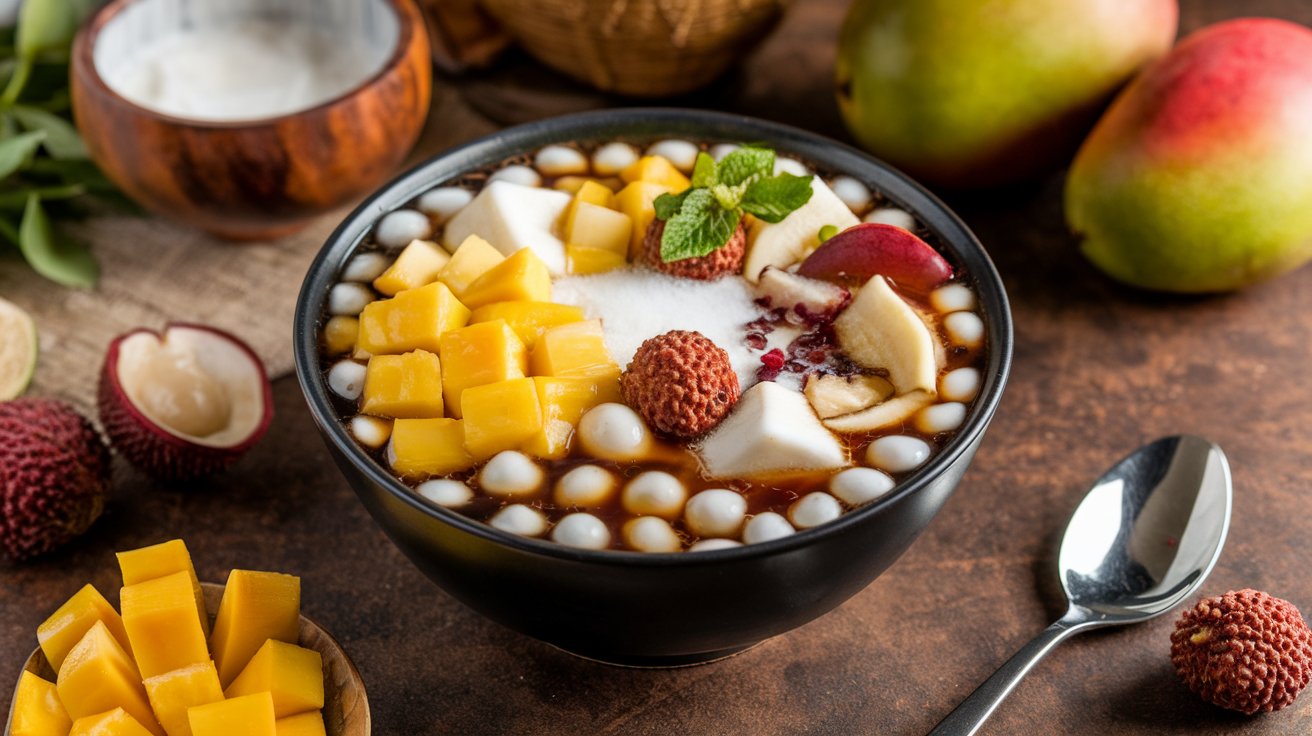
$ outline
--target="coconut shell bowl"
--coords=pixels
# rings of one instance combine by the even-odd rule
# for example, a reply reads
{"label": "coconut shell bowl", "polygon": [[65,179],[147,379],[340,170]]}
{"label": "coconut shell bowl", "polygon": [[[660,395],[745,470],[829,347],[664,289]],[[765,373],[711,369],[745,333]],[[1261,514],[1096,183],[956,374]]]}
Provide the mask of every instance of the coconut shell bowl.
{"label": "coconut shell bowl", "polygon": [[[338,642],[329,634],[308,618],[301,615],[299,645],[318,652],[322,658],[324,673],[324,706],[322,710],[327,736],[368,736],[371,732],[371,719],[365,686],[358,671]],[[24,664],[23,671],[31,672],[51,682],[55,681],[55,673],[38,646]],[[222,584],[202,583],[207,611],[218,611],[224,588]],[[4,736],[10,736],[10,725],[13,718],[11,698],[11,711],[5,722]]]}
{"label": "coconut shell bowl", "polygon": [[[76,123],[96,164],[124,192],[147,209],[229,240],[267,239],[294,232],[319,215],[358,199],[390,176],[414,144],[425,122],[431,95],[431,60],[423,17],[411,0],[283,0],[279,2],[195,3],[184,0],[110,0],[93,15],[74,41],[71,65],[72,102]],[[376,71],[348,91],[315,106],[274,117],[220,122],[176,117],[142,107],[113,91],[104,75],[144,43],[178,30],[193,30],[269,17],[317,26],[337,38],[364,38],[377,65]]]}

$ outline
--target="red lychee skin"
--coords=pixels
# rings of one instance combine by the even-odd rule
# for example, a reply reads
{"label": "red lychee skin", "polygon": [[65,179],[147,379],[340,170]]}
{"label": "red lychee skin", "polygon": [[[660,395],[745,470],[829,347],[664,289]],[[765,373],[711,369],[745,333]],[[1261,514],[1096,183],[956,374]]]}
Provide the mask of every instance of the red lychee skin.
{"label": "red lychee skin", "polygon": [[22,561],[52,551],[83,533],[101,514],[108,491],[110,472],[109,450],[90,422],[65,403],[50,399],[17,399],[0,404],[0,545],[11,558]]}
{"label": "red lychee skin", "polygon": [[1183,612],[1171,636],[1171,655],[1177,674],[1189,689],[1213,704],[1250,715],[1260,711],[1275,711],[1290,705],[1312,677],[1312,634],[1296,607],[1289,602],[1251,588],[1201,600],[1194,607]]}
{"label": "red lychee skin", "polygon": [[718,279],[726,275],[735,274],[741,270],[745,254],[746,236],[741,220],[727,244],[704,256],[669,262],[662,261],[660,254],[661,243],[666,221],[655,219],[648,228],[642,245],[641,262],[651,268],[676,277],[707,281]]}
{"label": "red lychee skin", "polygon": [[676,330],[648,339],[639,347],[620,379],[622,398],[658,433],[679,439],[695,438],[715,427],[729,413],[739,396],[739,384],[727,353],[699,332]]}

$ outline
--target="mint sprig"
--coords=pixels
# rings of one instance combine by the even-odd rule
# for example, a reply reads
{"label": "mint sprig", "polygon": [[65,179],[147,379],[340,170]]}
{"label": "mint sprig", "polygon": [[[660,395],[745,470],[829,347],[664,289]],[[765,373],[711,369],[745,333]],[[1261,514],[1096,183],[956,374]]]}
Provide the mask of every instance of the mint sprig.
{"label": "mint sprig", "polygon": [[661,258],[666,263],[707,255],[728,243],[745,213],[749,213],[765,222],[776,223],[809,201],[812,193],[811,178],[784,173],[773,175],[775,152],[769,149],[755,146],[742,146],[717,162],[706,153],[700,153],[696,160],[689,188],[677,194],[663,194],[654,201],[656,216],[666,223],[661,242]]}

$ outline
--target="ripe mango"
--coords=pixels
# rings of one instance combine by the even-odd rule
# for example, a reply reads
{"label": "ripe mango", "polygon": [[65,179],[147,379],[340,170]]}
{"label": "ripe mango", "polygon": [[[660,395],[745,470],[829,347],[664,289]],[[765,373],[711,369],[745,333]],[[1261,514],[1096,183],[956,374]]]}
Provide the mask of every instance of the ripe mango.
{"label": "ripe mango", "polygon": [[674,193],[671,188],[663,184],[646,181],[636,181],[626,186],[616,194],[615,201],[618,210],[630,217],[631,229],[628,253],[628,259],[633,260],[638,259],[648,229],[655,218],[654,200],[663,194]]}
{"label": "ripe mango", "polygon": [[530,372],[536,376],[618,378],[621,370],[611,357],[605,345],[603,332],[600,320],[588,320],[555,327],[543,333],[530,355]]}
{"label": "ripe mango", "polygon": [[235,569],[230,572],[211,636],[211,648],[221,684],[226,687],[240,672],[264,643],[270,639],[291,643],[297,642],[299,637],[300,577],[277,573]]}
{"label": "ripe mango", "polygon": [[469,286],[485,273],[505,260],[505,256],[487,241],[475,235],[470,235],[455,250],[451,259],[439,274],[437,278],[449,288],[460,299]]}
{"label": "ripe mango", "polygon": [[123,620],[137,665],[144,679],[209,659],[206,636],[200,624],[198,606],[188,572],[182,571],[164,577],[124,586],[120,594]]}
{"label": "ripe mango", "polygon": [[542,417],[535,384],[531,378],[519,378],[465,389],[461,397],[466,449],[473,458],[482,461],[503,450],[516,449],[538,433],[542,425]]}
{"label": "ripe mango", "polygon": [[126,652],[131,653],[131,646],[120,615],[94,586],[87,584],[56,610],[38,627],[37,636],[39,644],[47,660],[53,669],[58,673],[66,656],[97,621],[103,622],[114,638]]}
{"label": "ripe mango", "polygon": [[193,707],[187,712],[193,736],[276,736],[273,698],[267,691]]}
{"label": "ripe mango", "polygon": [[45,680],[31,672],[25,671],[21,673],[12,706],[12,718],[9,728],[9,736],[65,736],[73,723],[60,701],[55,684]]}
{"label": "ripe mango", "polygon": [[56,685],[59,698],[71,718],[76,719],[97,715],[116,708],[122,708],[156,736],[165,736],[165,732],[156,722],[136,665],[110,633],[103,622],[97,621],[69,653],[60,669]]}
{"label": "ripe mango", "polygon": [[418,350],[400,355],[376,355],[371,358],[367,367],[362,394],[361,412],[369,415],[392,418],[423,418],[442,417],[444,412],[442,366],[438,355],[422,350]]}
{"label": "ripe mango", "polygon": [[100,714],[80,718],[72,724],[68,736],[148,736],[151,732],[142,725],[122,708],[117,708]]}
{"label": "ripe mango", "polygon": [[542,428],[525,443],[524,450],[530,454],[543,459],[559,459],[568,456],[574,431],[583,414],[589,409],[601,403],[621,401],[618,379],[613,377],[590,378],[537,376],[533,380],[542,414]]}
{"label": "ripe mango", "polygon": [[404,248],[395,261],[373,281],[374,288],[384,295],[393,296],[401,291],[426,285],[436,280],[441,272],[451,259],[451,255],[435,242],[423,240],[414,240]]}
{"label": "ripe mango", "polygon": [[143,683],[151,706],[159,722],[169,736],[193,736],[188,718],[188,709],[194,706],[221,701],[224,697],[215,666],[211,660],[202,662],[145,679]]}
{"label": "ripe mango", "polygon": [[321,655],[313,650],[270,639],[263,645],[243,671],[224,692],[224,697],[231,698],[268,691],[273,697],[275,717],[281,718],[309,711],[317,711],[324,706],[324,680]]}
{"label": "ripe mango", "polygon": [[451,418],[435,419],[399,419],[394,422],[388,453],[392,469],[404,478],[418,480],[432,476],[449,474],[468,469],[476,463],[465,449],[464,423],[460,420]]}
{"label": "ripe mango", "polygon": [[439,282],[401,292],[395,297],[370,303],[360,315],[357,348],[371,355],[398,354],[420,349],[437,354],[440,336],[443,332],[465,326],[471,311],[460,302],[445,284]]}
{"label": "ripe mango", "polygon": [[495,302],[506,301],[551,301],[551,277],[546,265],[531,249],[525,248],[516,252],[478,278],[465,290],[461,300],[468,308],[473,309]]}
{"label": "ripe mango", "polygon": [[584,320],[583,310],[579,307],[551,302],[519,301],[508,301],[488,304],[473,311],[469,321],[471,325],[501,319],[507,323],[527,348],[531,349],[541,334],[551,327]]}
{"label": "ripe mango", "polygon": [[441,389],[450,413],[455,417],[461,417],[461,394],[470,387],[524,377],[527,363],[527,351],[522,341],[504,320],[498,319],[467,326],[444,334],[441,341],[442,383]]}
{"label": "ripe mango", "polygon": [[631,183],[639,181],[649,182],[660,185],[674,192],[680,192],[692,185],[687,177],[683,174],[667,159],[661,156],[644,156],[620,172],[620,178],[625,182]]}

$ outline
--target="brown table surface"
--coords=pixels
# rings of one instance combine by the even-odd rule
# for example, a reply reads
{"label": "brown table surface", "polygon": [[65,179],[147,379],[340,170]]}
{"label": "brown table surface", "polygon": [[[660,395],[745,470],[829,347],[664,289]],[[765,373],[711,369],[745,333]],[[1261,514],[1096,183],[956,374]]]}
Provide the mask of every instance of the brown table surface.
{"label": "brown table surface", "polygon": [[[1235,503],[1230,537],[1206,593],[1255,586],[1312,609],[1306,542],[1312,531],[1312,400],[1308,362],[1312,323],[1307,317],[1312,267],[1233,296],[1159,299],[1120,288],[1099,275],[1078,255],[1060,217],[1060,179],[1037,188],[952,201],[990,250],[1011,293],[1016,327],[1015,370],[992,428],[959,490],[903,559],[865,590],[829,615],[734,658],[713,665],[667,671],[628,670],[588,663],[492,624],[458,604],[422,577],[380,533],[330,462],[291,377],[275,382],[276,420],[268,438],[230,473],[186,492],[162,489],[119,464],[113,501],[90,533],[64,550],[29,565],[0,564],[0,681],[12,682],[34,642],[34,627],[87,580],[111,594],[119,585],[112,552],[179,536],[189,541],[202,579],[222,580],[231,567],[284,570],[303,576],[305,611],[340,639],[365,677],[377,734],[922,734],[1061,610],[1053,561],[1060,530],[1089,483],[1113,460],[1151,437],[1182,432],[1202,433],[1227,449],[1234,471]],[[1312,696],[1281,713],[1249,719],[1207,706],[1177,683],[1168,660],[1170,616],[1137,627],[1079,636],[1037,667],[983,729],[986,734],[1312,733]],[[797,0],[781,28],[739,73],[683,104],[731,109],[789,122],[845,139],[829,90],[833,39],[847,3],[837,0]],[[513,59],[492,72],[444,85],[423,149],[429,151],[492,128],[476,109],[507,119],[612,103]],[[1238,14],[1284,16],[1312,25],[1312,4],[1304,0],[1183,0],[1182,31]]]}

